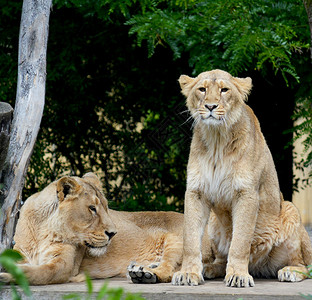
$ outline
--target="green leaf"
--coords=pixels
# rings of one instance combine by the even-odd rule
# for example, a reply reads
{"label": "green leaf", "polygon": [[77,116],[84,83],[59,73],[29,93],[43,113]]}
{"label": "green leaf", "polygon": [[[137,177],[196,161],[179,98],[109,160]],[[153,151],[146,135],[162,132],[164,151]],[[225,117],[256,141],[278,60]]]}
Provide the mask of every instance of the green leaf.
{"label": "green leaf", "polygon": [[82,300],[81,295],[74,293],[72,294],[64,295],[62,298],[66,300],[69,299],[76,300],[80,300],[81,298]]}
{"label": "green leaf", "polygon": [[104,297],[107,293],[108,283],[106,282],[100,289],[97,295],[96,300],[100,300],[104,298]]}
{"label": "green leaf", "polygon": [[90,277],[87,273],[85,273],[86,279],[87,290],[89,295],[92,295],[93,291],[93,286],[92,281]]}
{"label": "green leaf", "polygon": [[1,253],[0,258],[0,263],[6,270],[6,271],[12,275],[16,283],[21,287],[26,296],[31,296],[31,292],[30,290],[28,281],[22,270],[16,265],[16,261],[18,261],[22,259],[22,258],[21,254],[16,251],[8,249]]}

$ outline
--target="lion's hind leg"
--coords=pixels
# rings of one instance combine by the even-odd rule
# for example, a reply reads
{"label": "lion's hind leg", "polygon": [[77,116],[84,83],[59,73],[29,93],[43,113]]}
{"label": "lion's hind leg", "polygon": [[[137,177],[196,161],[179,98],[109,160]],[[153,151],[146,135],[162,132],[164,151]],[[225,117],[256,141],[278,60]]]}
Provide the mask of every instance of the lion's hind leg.
{"label": "lion's hind leg", "polygon": [[278,280],[282,282],[298,282],[303,280],[307,278],[308,269],[304,266],[286,266],[278,271]]}
{"label": "lion's hind leg", "polygon": [[310,240],[308,235],[306,231],[302,225],[301,233],[302,231],[300,247],[297,252],[291,253],[290,257],[289,266],[285,266],[285,267],[278,271],[278,277],[279,281],[294,282],[298,282],[308,278],[308,274],[311,272],[307,266],[312,265],[312,249]]}
{"label": "lion's hind leg", "polygon": [[[292,211],[292,214],[287,216],[291,221],[291,217],[300,219],[297,224],[300,226],[295,226],[289,222],[284,228],[284,230],[287,229],[292,233],[284,243],[287,249],[288,255],[288,265],[284,267],[278,271],[278,277],[279,281],[294,282],[298,282],[308,278],[309,270],[307,266],[312,265],[312,248],[310,239],[306,230],[301,222],[299,214],[295,206],[291,203],[284,202],[284,206],[286,207],[285,211]],[[293,230],[289,230],[291,227]]]}

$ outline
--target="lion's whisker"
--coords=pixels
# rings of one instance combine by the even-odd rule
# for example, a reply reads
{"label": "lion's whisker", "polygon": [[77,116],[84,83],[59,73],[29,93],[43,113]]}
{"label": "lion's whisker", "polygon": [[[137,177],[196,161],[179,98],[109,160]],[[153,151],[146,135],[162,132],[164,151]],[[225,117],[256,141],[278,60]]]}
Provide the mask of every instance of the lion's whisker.
{"label": "lion's whisker", "polygon": [[179,114],[188,113],[189,113],[189,112],[188,108],[187,110],[185,110],[181,112],[179,112]]}
{"label": "lion's whisker", "polygon": [[192,119],[194,117],[192,115],[188,117],[186,121],[185,121],[179,126],[182,126]]}
{"label": "lion's whisker", "polygon": [[193,129],[200,121],[200,116],[198,111],[196,117],[194,112],[193,118],[194,116],[194,120],[191,127]]}

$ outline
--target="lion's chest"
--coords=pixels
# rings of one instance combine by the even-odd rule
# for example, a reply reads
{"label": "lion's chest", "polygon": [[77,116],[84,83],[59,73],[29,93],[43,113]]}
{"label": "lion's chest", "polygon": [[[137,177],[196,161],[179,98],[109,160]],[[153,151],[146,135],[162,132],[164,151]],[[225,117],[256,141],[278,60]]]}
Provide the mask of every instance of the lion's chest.
{"label": "lion's chest", "polygon": [[235,191],[242,189],[248,185],[248,183],[242,174],[238,172],[235,167],[235,163],[231,157],[225,157],[221,155],[210,156],[208,155],[200,155],[196,157],[196,163],[188,167],[187,184],[188,189],[197,190],[201,191],[211,202],[232,201]]}

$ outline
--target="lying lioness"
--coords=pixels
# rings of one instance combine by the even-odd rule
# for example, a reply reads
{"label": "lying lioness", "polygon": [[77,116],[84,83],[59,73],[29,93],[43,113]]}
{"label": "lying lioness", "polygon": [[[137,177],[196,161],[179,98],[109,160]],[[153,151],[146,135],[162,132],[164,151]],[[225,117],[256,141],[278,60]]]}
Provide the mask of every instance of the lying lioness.
{"label": "lying lioness", "polygon": [[[18,250],[24,257],[24,261],[20,265],[32,285],[42,285],[72,281],[76,282],[84,280],[86,271],[91,278],[106,278],[116,276],[126,276],[128,264],[128,272],[134,282],[170,282],[173,274],[178,268],[182,259],[182,241],[183,215],[175,212],[120,212],[108,209],[107,201],[101,191],[102,189],[99,179],[91,172],[81,178],[75,177],[64,177],[50,184],[43,190],[27,199],[21,210],[14,238],[15,242],[14,249]],[[0,273],[0,281],[9,282],[13,280],[12,276],[7,273]],[[135,261],[138,265],[131,263]]]}
{"label": "lying lioness", "polygon": [[[237,78],[219,69],[199,74],[195,79],[183,74],[179,80],[183,94],[187,97],[186,103],[195,123],[187,170],[187,188],[185,196],[185,205],[183,259],[181,270],[173,275],[172,283],[178,285],[197,285],[203,281],[203,274],[205,278],[225,277],[226,286],[239,287],[255,286],[252,275],[264,277],[277,277],[281,281],[299,281],[307,277],[302,273],[307,273],[306,266],[312,264],[312,249],[308,235],[301,221],[299,213],[293,204],[282,199],[273,159],[261,131],[259,123],[252,110],[245,102],[252,86],[251,78]],[[200,245],[207,222],[215,258],[213,263],[207,262],[203,268]]]}

